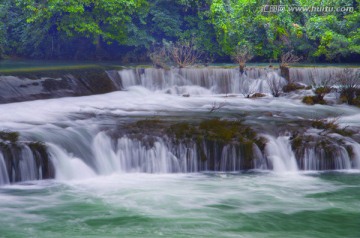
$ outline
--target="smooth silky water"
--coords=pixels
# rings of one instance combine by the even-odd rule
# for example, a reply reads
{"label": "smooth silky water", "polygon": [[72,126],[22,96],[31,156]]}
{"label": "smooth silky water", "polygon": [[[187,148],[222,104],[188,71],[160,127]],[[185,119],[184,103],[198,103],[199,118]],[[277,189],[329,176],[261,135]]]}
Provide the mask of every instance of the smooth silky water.
{"label": "smooth silky water", "polygon": [[[125,80],[126,91],[93,96],[44,100],[0,105],[0,124],[2,130],[19,131],[23,141],[45,141],[57,172],[54,180],[28,181],[10,185],[6,173],[3,156],[0,152],[0,237],[306,237],[360,237],[360,145],[352,141],[357,163],[347,165],[334,172],[298,171],[288,134],[280,136],[273,132],[277,125],[295,123],[311,119],[337,118],[341,126],[349,126],[359,129],[360,109],[343,105],[326,106],[322,105],[308,106],[301,103],[301,97],[294,95],[274,99],[269,95],[261,99],[244,98],[243,92],[229,86],[237,71],[225,72],[228,78],[226,85],[213,83],[208,85],[196,81],[199,74],[189,69],[187,77],[171,78],[172,86],[155,80],[165,76],[157,76],[149,69],[147,81],[142,78],[136,79],[132,70],[119,72]],[[265,152],[273,165],[273,171],[260,169],[246,172],[196,172],[188,173],[178,164],[174,164],[174,159],[161,141],[157,143],[158,149],[150,152],[135,142],[125,138],[118,139],[116,146],[103,131],[141,119],[157,118],[187,121],[222,116],[233,118],[240,117],[246,124],[261,127],[268,142]],[[131,164],[131,151],[141,154],[138,164]],[[266,86],[260,78],[251,87],[261,88],[268,94]],[[221,110],[209,114],[211,107],[222,104]],[[190,93],[190,98],[181,96]],[[209,73],[204,71],[199,76]]]}
{"label": "smooth silky water", "polygon": [[85,180],[66,182],[53,181],[33,182],[0,188],[0,237],[355,237],[360,237],[360,175],[355,173],[317,173],[305,174],[291,173],[281,174],[258,172],[250,173],[206,173],[184,174],[117,174]]}

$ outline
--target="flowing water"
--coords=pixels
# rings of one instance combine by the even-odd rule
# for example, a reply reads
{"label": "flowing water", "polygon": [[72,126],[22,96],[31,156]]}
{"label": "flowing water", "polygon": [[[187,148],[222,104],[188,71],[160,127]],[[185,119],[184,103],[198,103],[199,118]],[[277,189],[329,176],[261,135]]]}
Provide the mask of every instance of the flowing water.
{"label": "flowing water", "polygon": [[0,225],[1,237],[165,237],[328,237],[350,237],[355,238],[360,236],[360,177],[356,174],[340,173],[310,174],[282,174],[264,173],[232,174],[226,173],[192,174],[140,174],[136,173],[108,176],[70,182],[62,182],[52,181],[22,184],[0,188]]}
{"label": "flowing water", "polygon": [[[4,104],[0,105],[0,130],[19,132],[21,144],[8,150],[0,149],[0,237],[355,237],[360,237],[360,145],[358,139],[329,134],[331,140],[341,140],[343,145],[333,144],[335,157],[332,163],[337,172],[321,172],[315,171],[328,168],[326,151],[313,147],[306,148],[302,159],[292,148],[290,130],[309,120],[337,118],[340,126],[346,126],[359,133],[360,109],[344,105],[322,105],[308,106],[301,103],[301,96],[311,94],[310,90],[275,98],[270,95],[269,79],[283,84],[276,70],[252,68],[242,77],[236,69],[187,69],[166,71],[153,69],[123,70],[119,72],[121,82],[117,82],[125,90],[101,95],[43,100]],[[212,154],[218,155],[216,167],[210,161],[201,162],[198,144],[172,144],[169,138],[159,135],[152,136],[150,145],[145,139],[130,136],[123,130],[124,126],[139,120],[160,119],[167,121],[198,121],[215,117],[241,119],[268,140],[263,153],[256,145],[252,149],[255,158],[252,171],[242,171],[245,154],[234,146],[201,145],[207,158]],[[290,72],[295,77],[301,78],[306,85],[319,75],[329,77],[337,71],[307,70]],[[54,169],[54,179],[38,180],[51,176],[44,161],[40,163],[41,148],[30,144],[31,140],[44,142]],[[264,98],[245,98],[254,92],[265,93]],[[319,136],[324,132],[311,128],[307,133],[314,136]],[[19,165],[9,165],[9,156],[15,156]],[[329,100],[334,99],[337,95],[330,95]]]}

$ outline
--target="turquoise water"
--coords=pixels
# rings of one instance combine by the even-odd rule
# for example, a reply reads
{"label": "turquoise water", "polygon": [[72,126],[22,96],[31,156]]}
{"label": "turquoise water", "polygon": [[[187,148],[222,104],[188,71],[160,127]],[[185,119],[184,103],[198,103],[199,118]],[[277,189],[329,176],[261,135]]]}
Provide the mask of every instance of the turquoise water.
{"label": "turquoise water", "polygon": [[356,173],[314,173],[304,174],[290,173],[280,174],[255,173],[229,174],[225,173],[181,174],[120,174],[104,177],[97,177],[90,180],[66,181],[43,181],[10,186],[0,188],[0,237],[328,237],[360,237],[360,175]]}

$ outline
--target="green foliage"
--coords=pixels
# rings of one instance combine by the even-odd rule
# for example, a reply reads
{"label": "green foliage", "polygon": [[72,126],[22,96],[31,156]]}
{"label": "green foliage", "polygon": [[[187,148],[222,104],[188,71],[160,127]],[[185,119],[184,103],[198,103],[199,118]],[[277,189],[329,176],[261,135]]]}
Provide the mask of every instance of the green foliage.
{"label": "green foliage", "polygon": [[[0,4],[0,56],[40,58],[108,59],[121,57],[126,61],[128,57],[134,60],[143,57],[151,47],[162,47],[164,42],[186,42],[192,40],[195,48],[204,53],[202,61],[212,61],[216,56],[228,61],[237,51],[240,46],[246,45],[256,60],[267,61],[273,59],[278,60],[282,53],[289,51],[308,60],[343,60],[349,57],[358,57],[360,53],[360,15],[359,11],[360,1],[343,0],[339,1],[330,0],[318,1],[299,0],[299,1],[217,0],[81,0],[50,0],[46,1],[30,0],[2,0]],[[276,12],[261,11],[264,4],[304,7],[308,6],[354,7],[354,11],[326,11],[320,12],[304,11],[292,12],[288,10]]]}

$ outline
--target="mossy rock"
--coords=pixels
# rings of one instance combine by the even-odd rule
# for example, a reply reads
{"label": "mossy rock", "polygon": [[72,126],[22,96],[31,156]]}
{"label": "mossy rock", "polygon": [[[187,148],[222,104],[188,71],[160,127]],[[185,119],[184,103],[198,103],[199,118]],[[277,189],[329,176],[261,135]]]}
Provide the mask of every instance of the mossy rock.
{"label": "mossy rock", "polygon": [[[286,85],[283,88],[283,92],[288,93],[294,91],[308,89],[303,85],[302,85],[294,83],[290,83]],[[310,88],[311,90],[311,87]]]}
{"label": "mossy rock", "polygon": [[173,134],[174,134],[177,139],[186,138],[192,138],[197,135],[196,130],[196,128],[192,125],[188,123],[185,122],[181,123],[177,123],[173,125],[172,124],[168,130],[168,133]]}
{"label": "mossy rock", "polygon": [[314,104],[314,99],[313,98],[315,97],[311,96],[305,96],[302,100],[302,102],[308,105],[314,105],[315,103]]}
{"label": "mossy rock", "polygon": [[317,129],[322,129],[330,133],[335,133],[343,136],[350,137],[355,134],[354,133],[353,131],[346,128],[340,128],[336,122],[336,121],[317,120],[316,120],[312,122],[312,127],[316,128]]}
{"label": "mossy rock", "polygon": [[267,95],[260,93],[255,93],[251,95],[250,98],[259,98],[264,97]]}
{"label": "mossy rock", "polygon": [[332,89],[329,87],[319,87],[315,89],[314,93],[317,95],[324,95],[330,93]]}
{"label": "mossy rock", "polygon": [[326,101],[321,98],[320,98],[317,96],[305,96],[302,101],[304,103],[308,105],[312,105],[317,104],[325,105],[327,104]]}
{"label": "mossy rock", "polygon": [[0,140],[6,141],[11,143],[15,143],[17,142],[19,138],[19,134],[18,132],[4,131],[0,131]]}
{"label": "mossy rock", "polygon": [[219,159],[223,150],[227,146],[232,146],[243,159],[241,163],[242,168],[247,169],[253,168],[254,152],[254,145],[258,146],[262,152],[267,142],[265,138],[259,137],[253,129],[245,125],[240,121],[213,119],[205,120],[198,122],[183,122],[177,123],[155,119],[140,120],[136,122],[121,126],[115,131],[110,133],[118,133],[111,136],[114,138],[125,136],[141,141],[145,146],[151,148],[156,140],[162,139],[167,143],[171,143],[175,149],[181,144],[189,148],[196,146],[199,162],[206,163],[207,168],[211,170],[217,170],[222,166]]}

